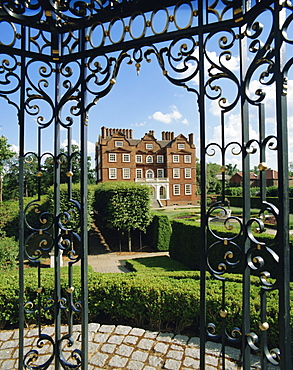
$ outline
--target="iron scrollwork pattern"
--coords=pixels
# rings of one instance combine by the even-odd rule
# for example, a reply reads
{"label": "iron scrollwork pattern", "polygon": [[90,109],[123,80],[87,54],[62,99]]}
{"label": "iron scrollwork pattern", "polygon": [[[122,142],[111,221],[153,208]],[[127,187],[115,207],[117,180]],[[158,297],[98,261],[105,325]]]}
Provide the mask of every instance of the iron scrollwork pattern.
{"label": "iron scrollwork pattern", "polygon": [[[286,120],[285,116],[287,93],[293,58],[283,59],[283,48],[293,44],[289,31],[293,20],[291,2],[222,0],[205,1],[143,0],[40,1],[30,2],[2,0],[0,4],[0,26],[7,30],[5,37],[0,33],[0,94],[15,110],[19,121],[20,143],[20,171],[23,177],[20,196],[25,195],[25,166],[32,166],[36,174],[37,197],[25,206],[21,200],[22,224],[20,239],[24,258],[37,269],[38,281],[30,300],[20,300],[24,307],[20,322],[24,324],[24,314],[38,316],[39,339],[35,349],[25,355],[20,344],[24,368],[47,369],[53,362],[65,369],[87,368],[86,266],[87,248],[87,222],[85,212],[87,205],[75,197],[72,185],[75,164],[79,162],[82,170],[80,181],[82,198],[86,198],[86,131],[90,109],[111,92],[119,80],[119,72],[124,62],[139,75],[144,63],[158,62],[163,77],[173,84],[195,94],[197,104],[201,139],[200,157],[202,173],[201,196],[202,239],[201,244],[201,310],[202,318],[206,318],[206,277],[220,281],[218,316],[215,321],[201,319],[201,370],[205,365],[205,344],[208,339],[221,341],[223,368],[225,367],[225,345],[242,346],[243,369],[249,370],[251,351],[259,352],[262,370],[267,367],[268,362],[287,370],[291,365],[290,334],[288,316],[288,298],[289,294],[288,259],[289,248],[288,231],[287,163]],[[243,175],[243,193],[242,214],[235,216],[229,210],[229,196],[225,182],[230,158],[241,164]],[[219,199],[207,208],[205,181],[206,162],[214,158],[221,163],[222,185]],[[243,299],[239,322],[231,324],[229,313],[229,274],[241,271]],[[273,294],[279,294],[280,318],[285,317],[280,326],[280,348],[270,348],[270,327],[267,302]],[[273,153],[276,157],[279,169],[279,198],[275,205],[266,198],[266,172]],[[258,214],[250,214],[252,199],[250,195],[250,166],[255,157],[260,172]],[[47,292],[42,272],[42,259],[50,254],[55,264],[55,292]],[[25,152],[26,123],[33,118],[37,124],[36,151]],[[250,314],[250,294],[256,285],[259,293],[258,327],[252,325]],[[275,114],[277,125],[272,129],[266,121],[268,108],[266,88],[275,95]],[[75,340],[72,330],[74,315],[84,315],[82,349]],[[47,171],[56,190],[52,193],[52,204],[43,204],[41,194]],[[207,140],[206,133],[211,116],[207,114],[208,108],[217,112],[212,119],[218,120],[218,140]],[[72,125],[80,125],[81,150],[71,151]],[[269,241],[262,237],[268,216],[275,220],[277,232]],[[60,272],[61,254],[67,254],[67,280],[65,289],[60,288]],[[43,320],[49,315],[54,315],[55,338],[43,333]],[[73,282],[73,267],[81,261],[81,298]],[[67,333],[60,333],[61,317],[65,311],[68,319]],[[53,145],[52,151],[43,153],[43,143],[51,135]],[[67,151],[61,151],[60,144],[62,132],[66,132]],[[67,196],[65,200],[60,198],[60,182],[67,185]],[[42,348],[46,348],[47,358],[43,356]],[[20,268],[20,281],[25,275]],[[258,277],[257,284],[251,274]],[[281,269],[285,274],[276,274]]]}

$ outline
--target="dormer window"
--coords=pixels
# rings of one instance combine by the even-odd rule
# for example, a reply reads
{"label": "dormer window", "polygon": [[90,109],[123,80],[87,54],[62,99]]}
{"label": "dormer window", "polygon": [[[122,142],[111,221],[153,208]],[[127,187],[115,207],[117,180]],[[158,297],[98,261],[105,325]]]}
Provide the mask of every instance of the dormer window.
{"label": "dormer window", "polygon": [[146,149],[148,150],[152,150],[153,148],[153,144],[146,144]]}
{"label": "dormer window", "polygon": [[123,145],[123,141],[115,141],[115,146],[118,147],[122,147]]}
{"label": "dormer window", "polygon": [[185,144],[183,143],[178,143],[178,149],[185,149]]}

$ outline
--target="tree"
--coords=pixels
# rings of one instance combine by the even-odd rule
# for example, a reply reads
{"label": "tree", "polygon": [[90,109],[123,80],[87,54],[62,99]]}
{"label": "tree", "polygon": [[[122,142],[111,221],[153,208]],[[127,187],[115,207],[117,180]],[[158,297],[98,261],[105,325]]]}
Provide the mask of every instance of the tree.
{"label": "tree", "polygon": [[[41,194],[46,194],[49,187],[53,185],[54,181],[54,168],[55,164],[53,156],[48,155],[46,158],[41,164],[38,164],[38,159],[36,154],[32,153],[28,153],[25,158],[24,163],[24,175],[23,179],[24,183],[24,194],[26,197],[33,196],[38,192],[37,183],[37,178],[40,178],[40,188]],[[60,151],[59,161],[61,169],[60,172],[60,183],[67,183],[69,178],[71,178],[73,183],[79,183],[81,175],[80,156],[77,145],[72,145],[70,167],[68,161],[68,151],[63,148]],[[5,179],[3,186],[3,194],[6,200],[17,197],[18,193],[19,159],[16,157],[6,161],[7,169]],[[89,184],[95,183],[94,170],[90,169],[90,157],[88,157],[87,167],[88,165],[88,180]],[[73,176],[68,177],[69,169]]]}
{"label": "tree", "polygon": [[2,202],[3,198],[3,179],[5,175],[5,171],[6,165],[8,160],[12,158],[16,153],[11,150],[11,145],[7,143],[8,139],[2,135],[0,138],[0,202]]}
{"label": "tree", "polygon": [[128,243],[129,251],[131,251],[131,243],[130,234],[131,230],[138,229],[145,232],[147,227],[150,223],[152,218],[150,210],[150,188],[144,185],[126,182],[108,182],[98,184],[95,195],[95,207],[108,228],[127,231],[128,235]]}
{"label": "tree", "polygon": [[[206,166],[206,185],[207,193],[219,193],[221,189],[221,180],[219,180],[217,175],[219,174],[221,169],[221,165],[214,163],[207,163]],[[200,188],[201,180],[200,164],[199,159],[196,159],[196,174],[197,186],[198,190]]]}
{"label": "tree", "polygon": [[238,170],[237,165],[236,163],[234,166],[230,163],[226,165],[226,174],[229,176],[233,176],[235,173],[239,172],[239,168]]}

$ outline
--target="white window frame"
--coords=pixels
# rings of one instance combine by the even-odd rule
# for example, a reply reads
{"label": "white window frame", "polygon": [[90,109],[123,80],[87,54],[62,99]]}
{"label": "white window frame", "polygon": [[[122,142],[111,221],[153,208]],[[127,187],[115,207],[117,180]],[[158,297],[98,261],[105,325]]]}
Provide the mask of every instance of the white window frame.
{"label": "white window frame", "polygon": [[164,156],[162,155],[157,155],[157,163],[164,163]]}
{"label": "white window frame", "polygon": [[192,184],[185,184],[185,195],[192,195]]}
{"label": "white window frame", "polygon": [[[117,157],[116,153],[109,153],[108,156],[108,161],[111,162],[117,162]],[[111,156],[113,156],[113,159],[111,159]]]}
{"label": "white window frame", "polygon": [[123,145],[123,141],[115,141],[115,146],[118,147],[122,147]]}
{"label": "white window frame", "polygon": [[146,149],[148,150],[152,150],[153,148],[153,144],[149,143],[146,144]]}
{"label": "white window frame", "polygon": [[[109,168],[109,179],[117,179],[117,169],[115,168]],[[112,174],[110,173],[113,172]]]}
{"label": "white window frame", "polygon": [[178,143],[178,149],[185,149],[185,144],[183,143]]}
{"label": "white window frame", "polygon": [[[164,169],[157,169],[157,178],[164,178]],[[161,173],[162,176],[160,176]]]}
{"label": "white window frame", "polygon": [[173,178],[179,179],[180,177],[180,168],[173,168]]}
{"label": "white window frame", "polygon": [[191,163],[191,155],[184,155],[184,162],[187,163]]}
{"label": "white window frame", "polygon": [[130,162],[130,154],[127,153],[123,153],[122,156],[122,161],[125,162]]}
{"label": "white window frame", "polygon": [[[151,169],[150,169],[146,171],[146,177],[147,179],[151,179],[154,178],[154,171]],[[151,174],[151,176],[148,175]]]}
{"label": "white window frame", "polygon": [[180,163],[180,160],[179,155],[173,155],[173,163]]}
{"label": "white window frame", "polygon": [[173,184],[173,195],[180,195],[180,184]]}
{"label": "white window frame", "polygon": [[136,163],[142,163],[143,159],[142,160],[142,155],[136,155]]}
{"label": "white window frame", "polygon": [[[142,169],[136,169],[136,178],[139,179],[143,178],[143,173]],[[140,176],[138,175],[140,172]]]}
{"label": "white window frame", "polygon": [[185,168],[184,170],[185,174],[185,178],[192,178],[192,173],[191,168]]}
{"label": "white window frame", "polygon": [[130,168],[124,168],[122,169],[123,173],[123,179],[130,179]]}
{"label": "white window frame", "polygon": [[153,156],[149,155],[146,157],[146,163],[153,163]]}

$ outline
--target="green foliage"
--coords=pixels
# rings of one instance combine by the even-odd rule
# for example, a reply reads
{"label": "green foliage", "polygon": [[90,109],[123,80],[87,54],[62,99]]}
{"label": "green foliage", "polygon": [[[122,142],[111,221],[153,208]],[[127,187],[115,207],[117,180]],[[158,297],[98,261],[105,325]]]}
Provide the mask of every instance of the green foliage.
{"label": "green foliage", "polygon": [[[69,198],[68,189],[67,184],[60,184],[60,213],[64,214],[62,221],[63,225],[68,229],[70,229],[78,233],[80,232],[80,226],[81,222],[80,218],[81,216],[81,211],[78,205],[81,200],[81,193],[79,184],[73,184],[71,198]],[[92,221],[92,209],[94,196],[95,186],[90,185],[92,186],[88,186],[88,194],[87,198],[88,204],[87,212],[88,224],[88,230],[90,229]],[[54,188],[50,187],[47,192],[47,202],[46,209],[50,212],[54,212]],[[69,215],[69,218],[65,215]]]}
{"label": "green foliage", "polygon": [[94,207],[102,218],[108,228],[129,231],[132,229],[138,229],[145,231],[152,218],[150,210],[150,189],[146,186],[134,183],[124,182],[108,182],[104,183],[101,183],[96,186]]}
{"label": "green foliage", "polygon": [[[221,182],[217,177],[216,175],[220,172],[221,166],[221,165],[214,163],[207,163],[206,166],[206,181],[207,193],[210,194],[215,194],[220,193],[221,189]],[[196,161],[196,173],[197,185],[197,189],[200,189],[200,182],[201,178],[200,169],[200,163],[198,159]]]}
{"label": "green foliage", "polygon": [[156,249],[159,251],[165,251],[169,250],[169,245],[172,231],[168,216],[163,214],[156,213],[153,217],[151,224],[147,227],[147,234],[148,242],[152,248]]}
{"label": "green foliage", "polygon": [[241,187],[230,187],[226,189],[225,192],[227,196],[242,196],[243,188]]}
{"label": "green foliage", "polygon": [[266,193],[268,197],[277,197],[278,195],[278,186],[271,186],[266,188]]}
{"label": "green foliage", "polygon": [[[172,233],[169,252],[172,258],[194,270],[200,270],[200,253],[201,233],[200,224],[183,220],[174,220],[172,223]],[[209,232],[207,236],[207,243],[208,247],[207,256],[209,265],[211,269],[219,273],[222,265],[220,264],[225,264],[225,273],[242,273],[243,269],[243,263],[241,250],[229,242],[226,247],[224,242],[219,242],[219,240]],[[274,280],[278,274],[278,266],[270,253],[264,249],[258,252],[265,261],[265,266],[256,270],[252,270],[252,274],[259,276],[262,271],[269,271]],[[230,226],[232,229],[228,230],[223,226],[211,224],[213,233],[223,240],[233,238],[237,235],[236,225]],[[254,235],[258,241],[263,243],[278,254],[278,243],[273,234],[262,233]],[[241,233],[232,241],[241,247],[243,243],[243,234]],[[230,259],[224,256],[228,251],[233,253],[233,257]],[[293,253],[291,253],[291,264],[293,267]],[[291,271],[291,279],[293,282],[293,271]],[[213,244],[217,242],[219,244]]]}
{"label": "green foliage", "polygon": [[[148,272],[147,268],[138,273],[120,274],[102,274],[89,271],[89,307],[88,311],[90,323],[98,320],[101,314],[118,323],[126,322],[130,325],[147,327],[152,330],[162,330],[167,329],[177,333],[192,325],[198,334],[200,318],[200,276],[199,272],[188,271],[154,272],[151,266],[152,272]],[[17,323],[19,310],[18,305],[18,277],[17,272],[7,272],[2,274],[0,282],[0,328]],[[234,327],[242,327],[242,275],[229,274],[226,279],[225,286],[225,302],[228,313],[226,322],[227,332],[231,333]],[[207,322],[212,322],[220,328],[221,322],[219,312],[222,296],[222,282],[214,279],[208,275],[206,285]],[[267,295],[267,320],[270,325],[268,339],[270,348],[278,347],[278,296],[272,292]],[[251,330],[256,333],[260,332],[259,328],[260,288],[258,279],[251,277],[250,300]],[[38,284],[37,269],[27,269],[25,273],[25,302],[32,301],[36,306],[38,298],[36,291]],[[54,270],[47,269],[42,272],[42,286],[41,301],[46,302],[48,298],[53,297],[54,281]],[[77,267],[73,272],[74,302],[78,301],[81,293],[80,284],[80,271]],[[61,268],[61,282],[62,296],[67,297],[67,268]],[[34,314],[28,314],[25,319],[27,324],[36,323],[36,318]],[[53,319],[53,310],[42,311],[43,317],[48,320]],[[63,311],[62,321],[66,322],[66,310]],[[293,298],[293,283],[291,289],[291,301]],[[76,314],[76,319],[80,319],[80,314]],[[293,308],[291,308],[291,317],[293,314]],[[291,327],[293,332],[293,324],[291,320]]]}
{"label": "green foliage", "polygon": [[13,238],[5,237],[0,237],[0,271],[3,270],[15,269],[17,265],[18,249],[18,244]]}

